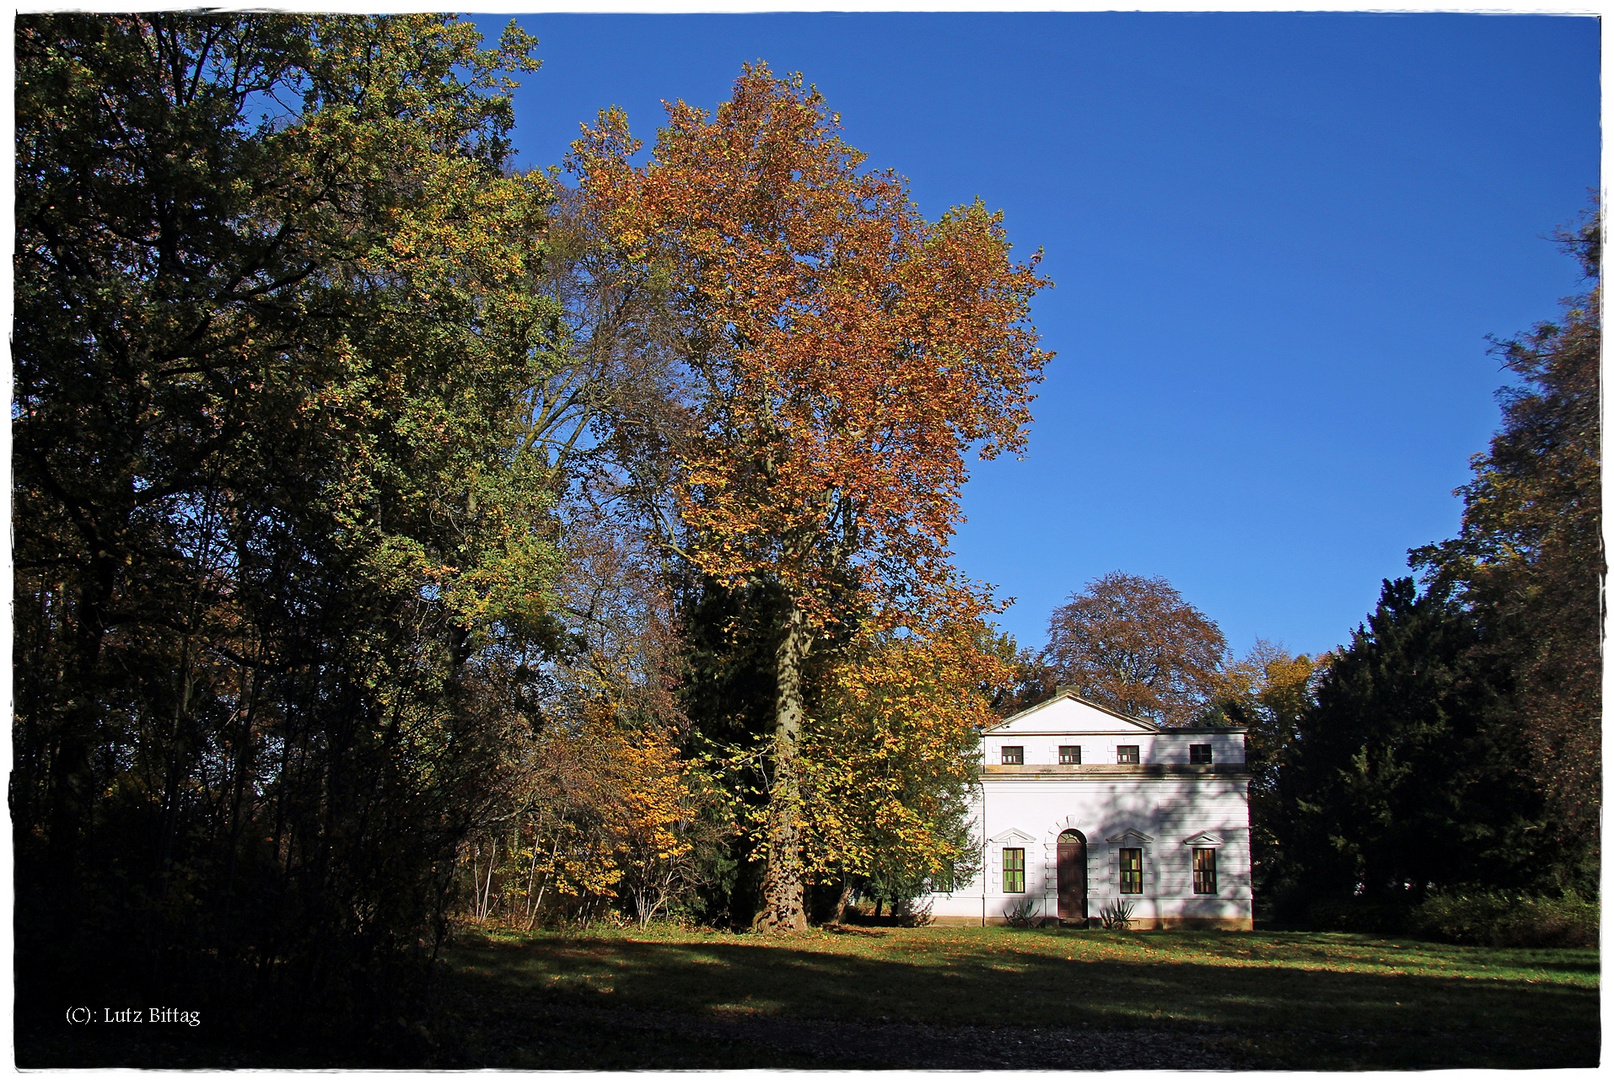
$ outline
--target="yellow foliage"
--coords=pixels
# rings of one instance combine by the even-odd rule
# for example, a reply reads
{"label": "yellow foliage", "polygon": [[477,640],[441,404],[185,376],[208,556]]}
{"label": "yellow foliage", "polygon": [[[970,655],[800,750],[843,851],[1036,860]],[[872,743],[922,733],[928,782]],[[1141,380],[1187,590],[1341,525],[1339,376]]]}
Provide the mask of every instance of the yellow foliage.
{"label": "yellow foliage", "polygon": [[803,808],[809,829],[807,865],[818,876],[868,873],[877,867],[913,880],[942,873],[969,853],[960,828],[978,768],[978,732],[994,721],[985,690],[1006,682],[1011,675],[1003,660],[986,650],[971,624],[953,623],[921,636],[888,637],[873,642],[833,667],[822,707],[807,726],[804,741]]}
{"label": "yellow foliage", "polygon": [[[561,897],[567,913],[586,919],[614,902],[644,921],[664,907],[694,848],[689,835],[702,806],[688,776],[689,766],[661,730],[628,731],[620,728],[608,704],[601,702],[586,709],[580,721],[555,721],[540,734],[535,749],[527,807],[504,842],[503,858],[496,873],[506,914],[533,923]],[[490,900],[481,904],[482,914],[492,914],[498,905]]]}

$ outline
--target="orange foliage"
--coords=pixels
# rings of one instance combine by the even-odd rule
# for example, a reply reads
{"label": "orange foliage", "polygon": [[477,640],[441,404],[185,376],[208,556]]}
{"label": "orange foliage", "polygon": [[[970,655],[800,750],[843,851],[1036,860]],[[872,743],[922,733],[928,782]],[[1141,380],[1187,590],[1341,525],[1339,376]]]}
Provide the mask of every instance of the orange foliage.
{"label": "orange foliage", "polygon": [[763,579],[778,584],[789,600],[778,654],[761,929],[803,929],[798,743],[804,718],[804,663],[825,627],[852,620],[888,630],[950,605],[971,611],[980,602],[955,583],[948,550],[971,446],[986,457],[1023,447],[1032,387],[1049,357],[1026,322],[1031,297],[1046,284],[1030,265],[1012,261],[1000,218],[977,202],[927,224],[895,174],[861,172],[864,156],[841,141],[838,122],[817,92],[760,64],[746,68],[715,116],[681,102],[672,105],[648,166],[629,161],[638,148],[621,111],[609,111],[575,145],[570,165],[580,178],[580,204],[592,231],[616,247],[620,275],[663,291],[690,393],[672,492],[683,528],[681,552],[695,569],[729,586]]}
{"label": "orange foliage", "polygon": [[609,708],[602,704],[585,710],[585,718],[577,722],[555,721],[542,732],[535,749],[526,809],[512,821],[509,832],[478,838],[471,852],[472,874],[476,897],[472,912],[482,918],[499,915],[531,925],[541,917],[567,916],[585,921],[613,906],[643,922],[664,911],[686,879],[693,847],[691,835],[701,811],[701,797],[691,782],[688,766],[664,734],[653,728],[629,732],[619,728]]}
{"label": "orange foliage", "polygon": [[865,157],[845,144],[819,93],[758,65],[747,68],[715,116],[680,102],[672,105],[648,167],[634,168],[627,159],[638,148],[620,111],[610,111],[576,144],[572,161],[589,211],[622,249],[624,262],[661,266],[682,330],[683,358],[695,374],[694,431],[680,449],[684,468],[678,493],[684,522],[695,538],[685,554],[704,572],[733,583],[760,574],[777,579],[817,626],[838,618],[830,597],[849,572],[885,597],[942,587],[949,576],[946,543],[959,516],[956,500],[967,473],[962,452],[972,444],[985,457],[1022,448],[1032,386],[1048,358],[1025,323],[1031,296],[1045,284],[1030,265],[1012,262],[1000,219],[977,203],[926,224],[895,174],[859,172]]}

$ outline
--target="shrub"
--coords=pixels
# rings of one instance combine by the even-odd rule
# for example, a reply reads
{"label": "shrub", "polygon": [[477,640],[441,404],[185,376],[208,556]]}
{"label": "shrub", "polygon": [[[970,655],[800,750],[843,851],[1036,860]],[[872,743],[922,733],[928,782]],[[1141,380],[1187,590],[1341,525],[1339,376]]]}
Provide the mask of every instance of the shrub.
{"label": "shrub", "polygon": [[1005,911],[1005,919],[1010,926],[1022,928],[1029,928],[1034,924],[1037,901],[1034,897],[1026,896],[1013,906]]}
{"label": "shrub", "polygon": [[1522,947],[1543,946],[1597,946],[1599,937],[1599,903],[1571,893],[1561,897],[1540,897],[1490,891],[1471,893],[1435,893],[1410,913],[1409,928],[1418,935],[1456,943]]}
{"label": "shrub", "polygon": [[1134,903],[1116,900],[1112,905],[1102,908],[1099,916],[1102,926],[1106,929],[1128,929],[1133,921]]}
{"label": "shrub", "polygon": [[1364,933],[1400,933],[1406,929],[1407,908],[1402,904],[1357,898],[1324,899],[1310,904],[1306,910],[1306,922],[1313,931],[1342,931]]}

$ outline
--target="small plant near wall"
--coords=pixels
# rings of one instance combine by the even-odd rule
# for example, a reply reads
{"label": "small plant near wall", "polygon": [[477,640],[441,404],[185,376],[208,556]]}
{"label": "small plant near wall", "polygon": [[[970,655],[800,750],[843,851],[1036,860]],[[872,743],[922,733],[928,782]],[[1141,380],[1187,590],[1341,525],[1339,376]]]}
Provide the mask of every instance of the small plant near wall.
{"label": "small plant near wall", "polygon": [[1133,921],[1134,903],[1118,900],[1113,903],[1101,909],[1099,916],[1103,928],[1109,930],[1119,929],[1124,930],[1130,928]]}
{"label": "small plant near wall", "polygon": [[1027,895],[1005,911],[1005,917],[1009,925],[1020,928],[1028,928],[1034,925],[1037,902],[1036,898]]}

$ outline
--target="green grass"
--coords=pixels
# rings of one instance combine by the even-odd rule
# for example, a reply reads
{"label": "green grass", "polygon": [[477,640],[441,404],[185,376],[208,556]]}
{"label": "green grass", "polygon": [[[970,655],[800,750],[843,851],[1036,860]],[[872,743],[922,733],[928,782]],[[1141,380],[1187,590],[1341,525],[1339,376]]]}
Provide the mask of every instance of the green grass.
{"label": "green grass", "polygon": [[[446,954],[450,972],[440,988],[452,1064],[486,1067],[725,1067],[805,1064],[808,1060],[734,1040],[712,1039],[713,1023],[747,1018],[1103,1031],[1134,1029],[1171,1032],[1204,1040],[1245,1068],[1352,1069],[1596,1066],[1599,1047],[1599,953],[1583,949],[1491,949],[1336,933],[1105,932],[932,927],[916,929],[817,931],[781,943],[745,935],[658,928],[574,935],[463,932]],[[622,1036],[629,1017],[673,1016],[650,1035]],[[679,1016],[701,1034],[680,1037]]]}

